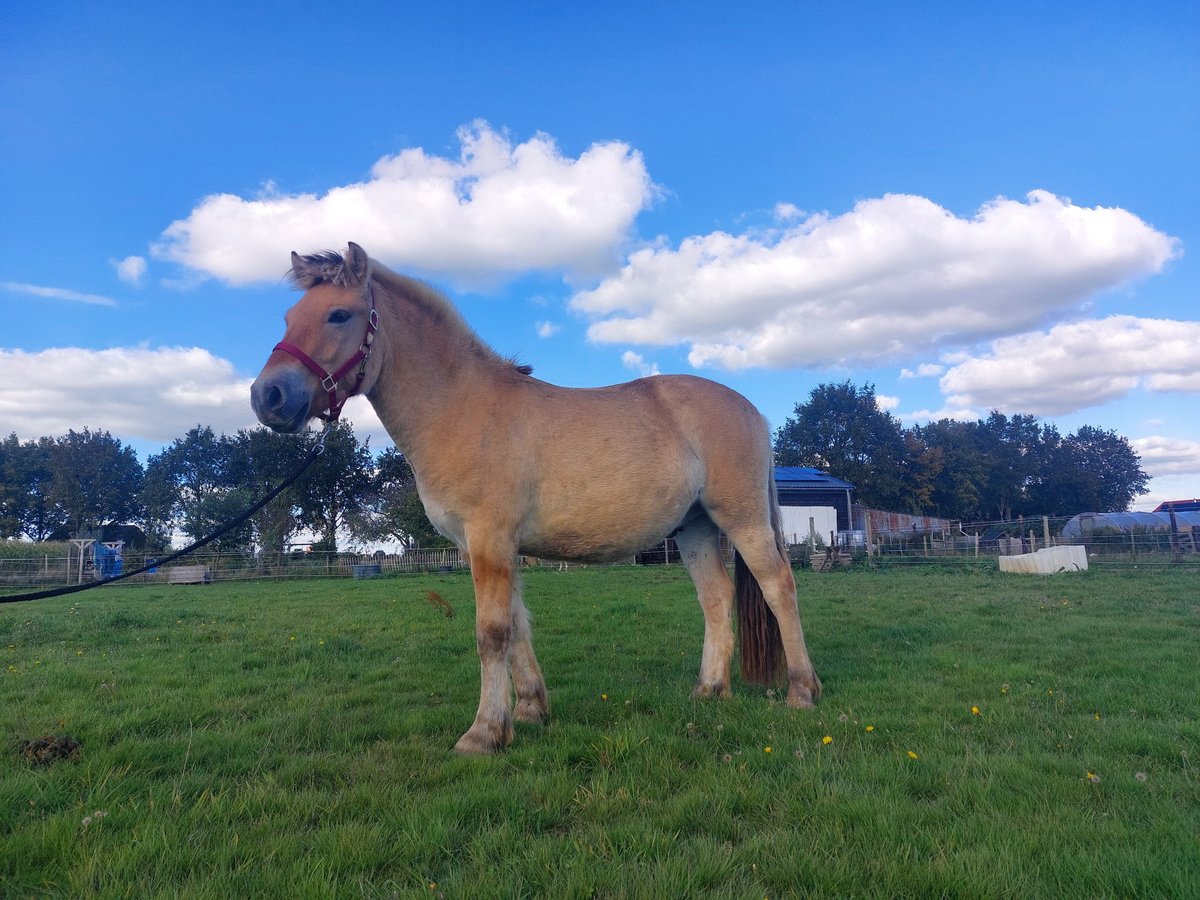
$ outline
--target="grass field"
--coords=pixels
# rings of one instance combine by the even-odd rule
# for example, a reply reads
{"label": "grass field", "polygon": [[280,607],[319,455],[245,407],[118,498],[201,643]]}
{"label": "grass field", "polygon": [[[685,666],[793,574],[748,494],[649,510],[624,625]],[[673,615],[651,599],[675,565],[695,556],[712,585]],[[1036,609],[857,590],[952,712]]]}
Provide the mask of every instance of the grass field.
{"label": "grass field", "polygon": [[[799,573],[802,616],[826,694],[817,712],[789,711],[778,693],[736,683],[732,700],[696,702],[688,696],[699,665],[703,620],[681,569],[593,568],[528,572],[525,586],[555,719],[546,727],[519,725],[508,753],[489,759],[458,759],[449,750],[473,717],[478,691],[470,581],[462,575],[192,587],[117,587],[0,610],[0,896],[727,897],[843,896],[918,897],[1196,896],[1200,890],[1200,725],[1200,579],[1194,574],[1091,573],[1047,578],[939,571]],[[81,741],[79,758],[35,766],[22,755],[23,741],[53,733]],[[458,612],[452,619],[423,599],[432,588]]]}

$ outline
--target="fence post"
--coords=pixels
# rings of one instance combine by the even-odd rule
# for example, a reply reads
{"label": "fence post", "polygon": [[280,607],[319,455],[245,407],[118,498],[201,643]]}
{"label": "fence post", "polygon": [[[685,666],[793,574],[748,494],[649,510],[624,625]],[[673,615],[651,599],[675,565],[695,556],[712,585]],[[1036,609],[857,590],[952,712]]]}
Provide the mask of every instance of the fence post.
{"label": "fence post", "polygon": [[1049,524],[1048,516],[1043,515],[1042,519],[1043,527],[1044,546],[1048,548],[1051,546],[1051,542]]}

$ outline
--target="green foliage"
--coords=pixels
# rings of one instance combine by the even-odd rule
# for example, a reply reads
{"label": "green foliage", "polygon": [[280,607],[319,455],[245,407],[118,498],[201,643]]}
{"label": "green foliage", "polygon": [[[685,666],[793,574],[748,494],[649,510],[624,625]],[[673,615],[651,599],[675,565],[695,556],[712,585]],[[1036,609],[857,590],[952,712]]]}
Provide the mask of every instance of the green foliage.
{"label": "green foliage", "polygon": [[[729,701],[692,701],[688,694],[699,664],[703,622],[686,576],[676,567],[530,571],[524,580],[555,719],[546,727],[519,725],[508,753],[489,759],[458,759],[449,750],[473,717],[478,691],[470,580],[463,575],[360,581],[109,588],[71,599],[0,609],[0,873],[0,896],[864,896],[1188,896],[1200,879],[1194,840],[1200,825],[1194,680],[1195,575],[1090,573],[1047,578],[927,571],[798,574],[805,628],[827,694],[815,712],[789,711],[781,696],[736,683]],[[84,743],[80,759],[37,768],[21,758],[21,740],[66,733]],[[423,599],[435,589],[460,613],[449,619]]]}
{"label": "green foliage", "polygon": [[873,385],[856,386],[849,382],[819,385],[775,434],[776,464],[819,467],[856,485],[855,500],[865,506],[972,521],[1011,520],[1020,515],[1071,515],[1084,511],[1124,511],[1144,491],[1149,480],[1128,440],[1114,432],[1085,426],[1063,439],[1053,425],[1042,425],[1032,416],[991,412],[987,419],[971,422],[944,419],[908,429],[877,406]]}

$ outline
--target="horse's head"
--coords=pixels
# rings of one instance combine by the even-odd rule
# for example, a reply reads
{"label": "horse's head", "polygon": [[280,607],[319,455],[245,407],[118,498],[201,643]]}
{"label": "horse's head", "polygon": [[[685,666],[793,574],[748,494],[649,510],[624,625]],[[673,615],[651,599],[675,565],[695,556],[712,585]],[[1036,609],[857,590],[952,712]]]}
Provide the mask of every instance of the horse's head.
{"label": "horse's head", "polygon": [[286,330],[283,340],[276,346],[251,389],[252,406],[260,422],[277,431],[292,433],[300,431],[312,417],[336,419],[346,398],[366,388],[368,363],[378,322],[370,280],[370,260],[362,248],[351,242],[344,256],[330,252],[302,257],[293,252],[290,279],[306,292],[285,316]]}

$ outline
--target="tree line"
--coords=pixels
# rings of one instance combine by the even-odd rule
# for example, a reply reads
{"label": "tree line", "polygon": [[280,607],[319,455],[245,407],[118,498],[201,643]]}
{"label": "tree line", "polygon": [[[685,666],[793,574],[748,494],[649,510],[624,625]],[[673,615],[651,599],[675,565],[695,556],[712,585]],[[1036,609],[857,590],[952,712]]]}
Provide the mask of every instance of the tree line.
{"label": "tree line", "polygon": [[1125,511],[1146,489],[1149,477],[1142,469],[1140,458],[1126,439],[1114,432],[1086,425],[1064,437],[1053,424],[1039,422],[1034,416],[992,411],[986,419],[962,421],[946,418],[909,429],[877,405],[874,386],[846,382],[816,386],[775,434],[774,446],[777,465],[815,466],[855,485],[855,502],[874,508],[969,521],[1009,520],[1030,515],[1067,516],[1089,511]]}
{"label": "tree line", "polygon": [[[105,430],[72,430],[62,437],[20,441],[14,433],[0,443],[0,538],[24,538],[35,541],[95,534],[106,524],[136,524],[144,531],[150,551],[168,548],[175,532],[197,540],[236,516],[295,470],[319,438],[318,434],[281,435],[262,427],[219,436],[208,426],[197,426],[142,464],[133,449]],[[347,424],[338,422],[326,432],[325,449],[304,475],[243,525],[218,540],[216,549],[282,552],[301,531],[317,535],[315,550],[336,550],[339,534],[361,543],[393,539],[424,547],[444,543],[429,523],[416,491],[412,471],[404,457],[392,447],[375,456]]]}
{"label": "tree line", "polygon": [[[776,464],[818,467],[855,485],[855,500],[867,507],[971,521],[1009,520],[1022,515],[1071,515],[1083,511],[1125,511],[1149,480],[1128,440],[1112,432],[1085,425],[1064,438],[1055,427],[1028,415],[992,414],[975,422],[946,419],[908,428],[877,405],[874,386],[846,383],[817,385],[774,435]],[[319,437],[315,432],[285,436],[263,428],[218,435],[209,427],[199,425],[141,464],[134,450],[106,431],[72,430],[62,437],[20,441],[14,433],[0,442],[0,538],[45,539],[92,534],[108,523],[136,524],[144,531],[150,550],[166,549],[176,531],[193,540],[215,530],[296,469]],[[313,549],[337,550],[338,534],[360,543],[395,539],[417,547],[445,545],[426,517],[409,464],[394,447],[375,455],[340,421],[326,435],[325,450],[305,475],[241,527],[220,539],[218,549],[282,552],[301,531],[319,536]]]}

